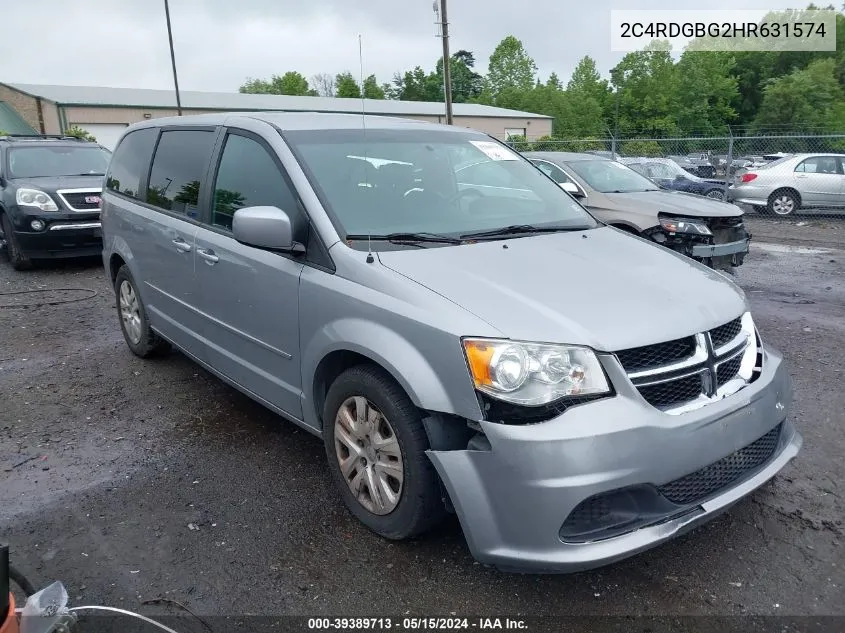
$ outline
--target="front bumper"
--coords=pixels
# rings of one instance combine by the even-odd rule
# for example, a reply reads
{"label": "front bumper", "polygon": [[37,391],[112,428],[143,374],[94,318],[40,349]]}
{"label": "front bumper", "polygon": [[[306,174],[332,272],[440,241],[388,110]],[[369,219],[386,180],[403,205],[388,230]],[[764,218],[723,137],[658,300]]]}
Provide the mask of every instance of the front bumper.
{"label": "front bumper", "polygon": [[42,231],[15,231],[15,236],[23,252],[29,257],[35,259],[93,256],[99,255],[102,251],[102,238],[100,220],[70,221],[57,220],[52,222]]}
{"label": "front bumper", "polygon": [[750,238],[722,244],[708,245],[699,244],[692,247],[692,256],[698,258],[706,258],[719,257],[738,254],[747,254],[749,251]]}
{"label": "front bumper", "polygon": [[[779,353],[768,350],[761,376],[735,395],[683,415],[667,415],[649,406],[638,394],[613,356],[602,358],[619,395],[572,408],[549,422],[527,426],[480,423],[490,450],[429,451],[429,455],[447,489],[460,520],[471,551],[478,561],[512,571],[573,572],[610,564],[657,545],[710,520],[774,476],[799,452],[803,438],[786,418],[792,399],[791,383]],[[675,513],[618,536],[586,542],[565,542],[559,534],[568,516],[580,503],[597,495],[632,487],[665,485],[716,462],[749,445],[782,423],[780,436],[769,459],[724,488],[686,508],[682,514]]]}

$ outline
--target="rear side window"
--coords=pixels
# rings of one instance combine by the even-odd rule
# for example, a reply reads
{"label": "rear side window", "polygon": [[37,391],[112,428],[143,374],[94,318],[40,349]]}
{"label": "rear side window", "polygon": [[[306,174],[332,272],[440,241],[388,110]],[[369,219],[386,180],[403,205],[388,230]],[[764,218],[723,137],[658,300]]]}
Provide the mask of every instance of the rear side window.
{"label": "rear side window", "polygon": [[148,169],[158,131],[154,128],[147,128],[128,133],[120,143],[112,157],[106,180],[106,189],[137,199],[140,198],[140,184],[144,175]]}
{"label": "rear side window", "polygon": [[215,140],[215,133],[210,131],[194,130],[173,130],[162,132],[153,161],[146,198],[146,202],[165,210],[195,218],[199,217],[198,201],[202,179],[205,174]]}
{"label": "rear side window", "polygon": [[255,206],[275,206],[287,213],[295,227],[299,226],[301,218],[296,196],[271,155],[261,144],[249,138],[231,133],[226,140],[215,183],[213,203],[212,224],[231,231],[234,212],[239,208]]}

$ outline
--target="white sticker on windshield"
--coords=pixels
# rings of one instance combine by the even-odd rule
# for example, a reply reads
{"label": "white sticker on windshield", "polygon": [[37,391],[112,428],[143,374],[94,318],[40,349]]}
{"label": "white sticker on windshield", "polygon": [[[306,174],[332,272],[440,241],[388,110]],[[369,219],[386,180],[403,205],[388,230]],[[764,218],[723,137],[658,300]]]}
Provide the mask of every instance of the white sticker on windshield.
{"label": "white sticker on windshield", "polygon": [[506,147],[494,142],[488,141],[470,141],[473,145],[483,152],[487,157],[494,161],[515,160],[519,160],[519,156],[514,152]]}

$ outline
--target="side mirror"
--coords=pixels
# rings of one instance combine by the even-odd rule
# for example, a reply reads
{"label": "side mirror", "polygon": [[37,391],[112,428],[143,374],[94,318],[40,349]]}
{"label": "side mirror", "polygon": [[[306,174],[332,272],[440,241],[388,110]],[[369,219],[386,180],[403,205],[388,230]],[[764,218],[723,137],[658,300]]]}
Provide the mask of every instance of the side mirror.
{"label": "side mirror", "polygon": [[238,209],[234,214],[232,228],[235,239],[247,245],[274,250],[299,253],[304,252],[304,247],[293,240],[293,232],[290,218],[286,212],[274,206],[255,206]]}
{"label": "side mirror", "polygon": [[581,191],[574,183],[570,182],[563,182],[559,183],[561,188],[569,193],[575,197],[584,197]]}

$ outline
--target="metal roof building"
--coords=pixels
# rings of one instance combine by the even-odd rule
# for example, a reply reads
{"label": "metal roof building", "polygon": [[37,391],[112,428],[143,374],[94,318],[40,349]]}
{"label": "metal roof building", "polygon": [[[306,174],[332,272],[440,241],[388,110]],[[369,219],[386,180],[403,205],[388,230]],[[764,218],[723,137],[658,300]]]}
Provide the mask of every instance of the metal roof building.
{"label": "metal roof building", "polygon": [[[111,147],[127,125],[150,118],[176,115],[175,93],[170,90],[0,83],[0,102],[14,109],[25,122],[41,133],[60,133],[70,126],[76,125],[91,132],[101,144]],[[183,114],[231,111],[272,111],[361,113],[362,99],[212,92],[180,91]],[[477,104],[453,104],[454,125],[477,129],[500,138],[517,135],[535,138],[551,134],[552,119],[546,116]],[[446,121],[443,103],[364,99],[363,107],[367,114],[396,116],[442,123]]]}

